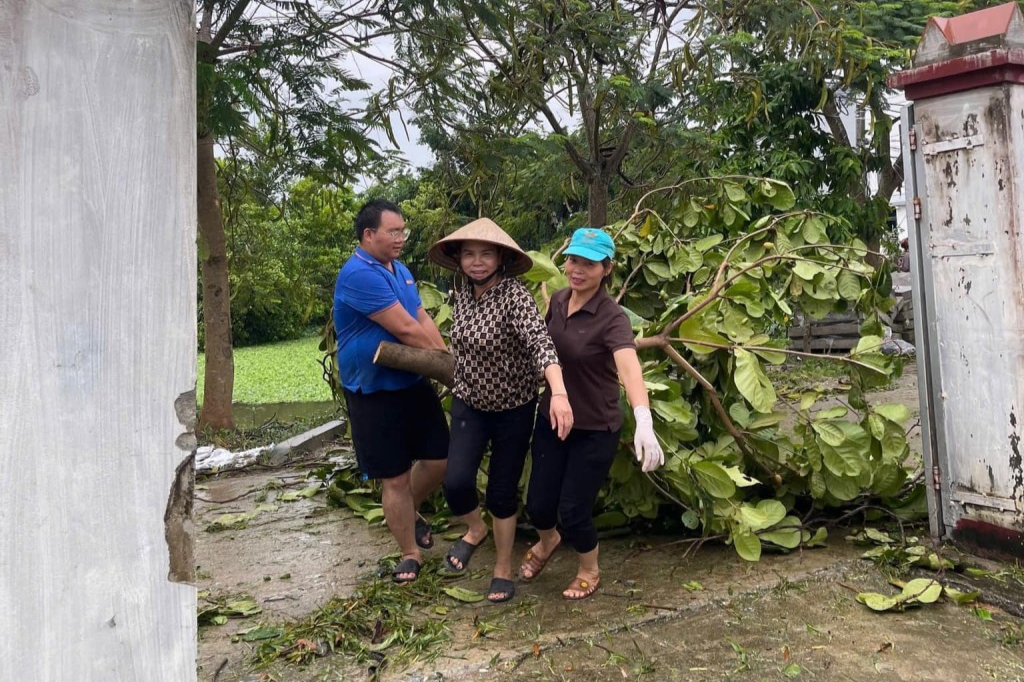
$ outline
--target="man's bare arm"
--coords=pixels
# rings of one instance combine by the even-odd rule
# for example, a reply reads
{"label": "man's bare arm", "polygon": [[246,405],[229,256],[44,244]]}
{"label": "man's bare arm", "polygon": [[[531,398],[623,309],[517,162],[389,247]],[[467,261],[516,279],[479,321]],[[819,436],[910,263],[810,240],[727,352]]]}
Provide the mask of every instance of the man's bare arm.
{"label": "man's bare arm", "polygon": [[435,348],[440,350],[449,351],[440,332],[431,316],[426,311],[422,306],[417,310],[417,319],[426,332],[435,342]]}
{"label": "man's bare arm", "polygon": [[405,345],[425,349],[434,349],[443,348],[443,343],[434,325],[434,337],[429,333],[420,320],[415,319],[397,302],[391,306],[379,312],[369,316],[370,319],[383,327]]}

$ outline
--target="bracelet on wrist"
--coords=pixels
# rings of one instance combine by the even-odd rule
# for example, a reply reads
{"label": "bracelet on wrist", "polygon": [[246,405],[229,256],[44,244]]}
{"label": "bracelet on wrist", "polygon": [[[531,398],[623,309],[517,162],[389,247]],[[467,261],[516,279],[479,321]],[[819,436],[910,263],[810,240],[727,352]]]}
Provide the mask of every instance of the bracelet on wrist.
{"label": "bracelet on wrist", "polygon": [[550,397],[563,396],[567,397],[567,393],[565,392],[560,392],[558,393],[552,393]]}

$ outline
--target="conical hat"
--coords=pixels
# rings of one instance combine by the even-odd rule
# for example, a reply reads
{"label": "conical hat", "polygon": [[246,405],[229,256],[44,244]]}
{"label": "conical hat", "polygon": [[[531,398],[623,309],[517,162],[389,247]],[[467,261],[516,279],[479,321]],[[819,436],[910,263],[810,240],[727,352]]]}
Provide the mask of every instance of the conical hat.
{"label": "conical hat", "polygon": [[428,257],[431,261],[448,269],[458,271],[459,265],[457,254],[462,241],[478,241],[493,244],[505,249],[505,275],[514,276],[523,274],[531,269],[533,265],[532,260],[516,243],[511,237],[494,222],[487,218],[480,218],[464,226],[433,244],[428,251]]}

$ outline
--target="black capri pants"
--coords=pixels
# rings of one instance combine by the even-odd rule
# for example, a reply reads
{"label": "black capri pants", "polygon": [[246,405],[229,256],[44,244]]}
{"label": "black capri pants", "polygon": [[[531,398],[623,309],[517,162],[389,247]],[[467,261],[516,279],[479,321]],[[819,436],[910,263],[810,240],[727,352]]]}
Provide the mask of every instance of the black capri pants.
{"label": "black capri pants", "polygon": [[620,430],[606,431],[573,429],[565,441],[561,441],[544,415],[538,415],[533,438],[531,472],[527,497],[527,509],[531,523],[539,530],[551,530],[558,526],[565,541],[579,553],[586,553],[596,548],[598,543],[596,529],[593,522],[593,509],[599,492],[610,470],[617,450]]}
{"label": "black capri pants", "polygon": [[518,484],[523,472],[536,412],[536,398],[511,410],[488,412],[474,409],[458,398],[453,398],[451,410],[451,431],[448,464],[443,489],[448,506],[454,515],[463,516],[480,506],[475,482],[488,443],[491,449],[486,492],[486,507],[495,519],[504,519],[514,516],[518,510]]}

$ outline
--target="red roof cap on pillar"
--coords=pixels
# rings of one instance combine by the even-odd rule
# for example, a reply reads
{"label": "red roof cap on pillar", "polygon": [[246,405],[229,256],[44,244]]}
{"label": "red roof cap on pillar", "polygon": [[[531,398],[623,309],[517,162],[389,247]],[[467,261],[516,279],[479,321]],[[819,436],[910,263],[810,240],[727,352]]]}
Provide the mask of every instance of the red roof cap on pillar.
{"label": "red roof cap on pillar", "polygon": [[905,90],[908,99],[915,100],[1006,82],[1024,83],[1024,15],[1016,2],[1009,3],[951,18],[934,17],[929,20],[915,54],[912,69],[894,74],[889,80],[891,86]]}

